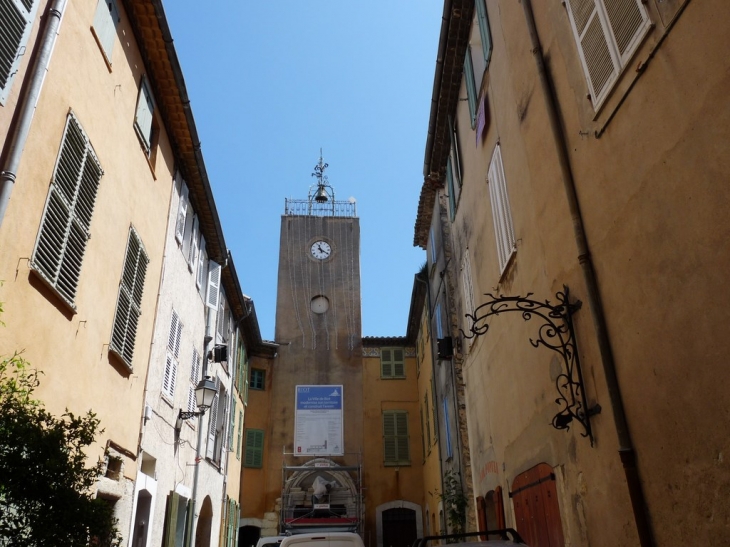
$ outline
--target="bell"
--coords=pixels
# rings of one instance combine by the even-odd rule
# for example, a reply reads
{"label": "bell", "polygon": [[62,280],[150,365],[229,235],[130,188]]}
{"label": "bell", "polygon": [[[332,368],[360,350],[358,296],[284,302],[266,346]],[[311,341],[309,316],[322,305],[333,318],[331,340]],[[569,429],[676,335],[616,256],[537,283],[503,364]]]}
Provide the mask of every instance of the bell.
{"label": "bell", "polygon": [[328,201],[328,196],[324,186],[319,186],[315,196],[315,201],[318,203],[324,203]]}

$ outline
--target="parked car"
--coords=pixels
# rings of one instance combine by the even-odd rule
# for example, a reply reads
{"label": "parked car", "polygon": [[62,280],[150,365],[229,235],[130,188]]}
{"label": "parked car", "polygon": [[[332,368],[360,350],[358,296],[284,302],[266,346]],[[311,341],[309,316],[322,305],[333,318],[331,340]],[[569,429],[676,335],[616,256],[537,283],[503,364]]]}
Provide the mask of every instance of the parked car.
{"label": "parked car", "polygon": [[257,541],[256,547],[279,547],[282,541],[286,536],[278,535],[280,536],[274,536],[262,537]]}
{"label": "parked car", "polygon": [[430,542],[437,541],[441,541],[441,544],[448,543],[448,547],[493,547],[524,546],[526,545],[517,531],[511,528],[504,528],[506,529],[490,530],[467,533],[436,536],[429,536],[415,540],[412,547],[428,547]]}
{"label": "parked car", "polygon": [[321,532],[317,533],[312,533],[298,534],[286,537],[282,541],[279,547],[364,547],[363,541],[358,534],[350,532]]}

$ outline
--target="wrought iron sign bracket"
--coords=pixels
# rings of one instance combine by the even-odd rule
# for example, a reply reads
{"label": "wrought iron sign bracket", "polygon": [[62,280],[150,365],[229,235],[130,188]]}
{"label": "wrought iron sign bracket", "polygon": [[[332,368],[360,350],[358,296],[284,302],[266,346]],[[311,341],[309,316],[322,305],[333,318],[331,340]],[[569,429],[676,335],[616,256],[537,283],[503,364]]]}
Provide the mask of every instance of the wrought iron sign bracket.
{"label": "wrought iron sign bracket", "polygon": [[597,404],[589,408],[586,402],[584,385],[573,327],[572,316],[583,305],[579,299],[572,303],[569,300],[569,289],[564,284],[563,291],[556,292],[557,304],[552,304],[547,300],[541,302],[531,298],[534,293],[528,293],[525,297],[485,294],[487,301],[476,308],[472,314],[465,314],[472,321],[468,334],[461,330],[462,335],[469,339],[486,334],[489,329],[488,318],[509,312],[519,312],[525,322],[536,316],[543,321],[538,330],[538,337],[529,342],[536,348],[543,346],[557,353],[562,361],[562,371],[554,381],[559,396],[554,400],[562,409],[552,418],[552,426],[557,429],[569,429],[572,422],[577,420],[583,427],[582,436],[588,437],[593,446],[593,438],[590,421],[591,416],[600,413],[601,407]]}

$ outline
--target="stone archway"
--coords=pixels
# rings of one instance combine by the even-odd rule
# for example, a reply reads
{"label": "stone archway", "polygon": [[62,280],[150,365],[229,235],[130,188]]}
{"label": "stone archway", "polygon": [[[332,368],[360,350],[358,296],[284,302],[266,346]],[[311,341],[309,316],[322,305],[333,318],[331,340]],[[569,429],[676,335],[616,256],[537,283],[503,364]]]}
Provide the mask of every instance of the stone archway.
{"label": "stone archway", "polygon": [[213,514],[212,503],[209,496],[206,496],[201,507],[197,522],[195,538],[195,547],[210,547]]}

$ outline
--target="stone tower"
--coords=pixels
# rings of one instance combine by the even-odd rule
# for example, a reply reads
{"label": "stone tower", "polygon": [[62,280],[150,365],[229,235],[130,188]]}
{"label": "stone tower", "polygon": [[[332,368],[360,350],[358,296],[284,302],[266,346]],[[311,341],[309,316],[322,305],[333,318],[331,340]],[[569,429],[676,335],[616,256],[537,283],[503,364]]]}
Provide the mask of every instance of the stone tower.
{"label": "stone tower", "polygon": [[354,199],[338,202],[324,172],[328,166],[321,157],[313,175],[318,181],[311,186],[306,200],[287,199],[281,223],[275,334],[279,350],[273,366],[269,432],[267,495],[269,508],[284,494],[283,506],[287,507],[286,480],[286,466],[311,465],[318,458],[332,465],[354,465],[363,449],[363,416],[360,266],[360,232]]}

